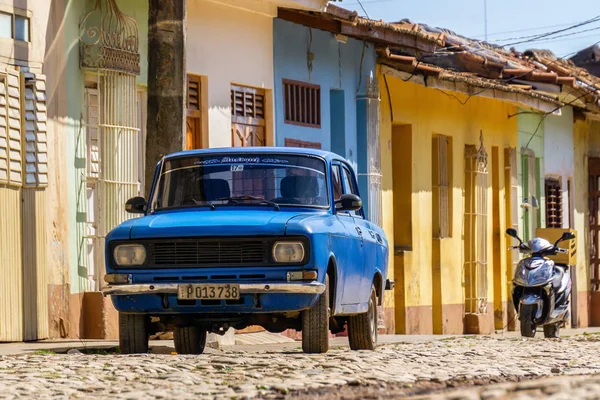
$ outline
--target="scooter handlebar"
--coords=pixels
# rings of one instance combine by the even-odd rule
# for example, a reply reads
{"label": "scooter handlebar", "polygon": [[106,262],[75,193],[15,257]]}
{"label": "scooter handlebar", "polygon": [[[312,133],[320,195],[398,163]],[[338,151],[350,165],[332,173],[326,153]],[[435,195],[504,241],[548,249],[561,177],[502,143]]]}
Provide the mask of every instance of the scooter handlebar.
{"label": "scooter handlebar", "polygon": [[568,254],[568,249],[566,249],[558,248],[556,252],[559,253],[564,254]]}

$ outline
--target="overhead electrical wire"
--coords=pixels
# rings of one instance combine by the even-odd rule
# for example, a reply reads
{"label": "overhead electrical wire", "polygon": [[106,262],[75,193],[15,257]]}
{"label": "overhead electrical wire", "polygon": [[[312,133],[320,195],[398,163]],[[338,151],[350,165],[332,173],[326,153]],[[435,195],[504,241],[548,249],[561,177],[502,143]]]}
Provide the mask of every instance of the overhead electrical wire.
{"label": "overhead electrical wire", "polygon": [[[513,46],[519,44],[528,43],[536,40],[537,39],[545,38],[560,33],[564,32],[586,25],[596,22],[600,21],[600,15],[595,17],[570,26],[569,27],[544,33],[537,35],[533,35],[533,37],[528,37],[527,40],[520,40],[516,42],[508,43],[503,44],[503,46]],[[525,37],[522,38],[525,39]]]}

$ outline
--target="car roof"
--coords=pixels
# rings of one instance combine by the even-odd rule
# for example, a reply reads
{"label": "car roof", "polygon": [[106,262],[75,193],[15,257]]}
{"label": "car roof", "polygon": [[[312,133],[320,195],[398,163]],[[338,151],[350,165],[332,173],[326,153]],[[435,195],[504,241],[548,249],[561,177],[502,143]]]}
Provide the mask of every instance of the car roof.
{"label": "car roof", "polygon": [[321,157],[328,161],[338,160],[345,161],[344,158],[337,154],[331,152],[318,149],[290,147],[228,147],[224,148],[216,148],[189,150],[168,154],[170,155],[165,156],[166,159],[185,156],[199,156],[225,154],[238,154],[242,155],[257,154],[271,154],[308,155]]}

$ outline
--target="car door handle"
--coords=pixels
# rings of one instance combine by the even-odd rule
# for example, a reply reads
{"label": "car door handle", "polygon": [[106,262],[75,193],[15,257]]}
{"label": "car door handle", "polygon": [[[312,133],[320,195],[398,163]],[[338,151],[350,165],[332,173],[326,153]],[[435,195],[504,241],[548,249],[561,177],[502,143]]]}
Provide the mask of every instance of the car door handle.
{"label": "car door handle", "polygon": [[360,227],[355,227],[357,232],[358,232],[358,234],[362,236],[362,229],[361,231]]}

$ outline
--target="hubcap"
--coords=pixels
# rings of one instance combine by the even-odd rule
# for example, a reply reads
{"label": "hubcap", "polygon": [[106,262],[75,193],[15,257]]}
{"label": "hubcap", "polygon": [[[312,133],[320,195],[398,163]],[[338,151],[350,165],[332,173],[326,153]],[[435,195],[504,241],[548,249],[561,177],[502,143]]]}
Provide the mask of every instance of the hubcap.
{"label": "hubcap", "polygon": [[375,316],[373,299],[371,299],[369,303],[368,315],[370,323],[370,326],[373,343],[376,343],[377,337],[377,325],[376,320],[377,322],[377,318],[376,314]]}

